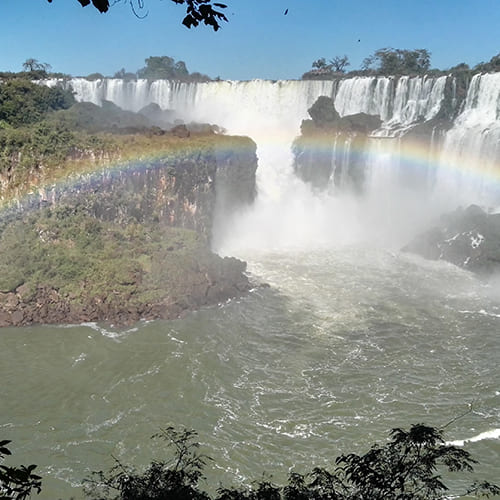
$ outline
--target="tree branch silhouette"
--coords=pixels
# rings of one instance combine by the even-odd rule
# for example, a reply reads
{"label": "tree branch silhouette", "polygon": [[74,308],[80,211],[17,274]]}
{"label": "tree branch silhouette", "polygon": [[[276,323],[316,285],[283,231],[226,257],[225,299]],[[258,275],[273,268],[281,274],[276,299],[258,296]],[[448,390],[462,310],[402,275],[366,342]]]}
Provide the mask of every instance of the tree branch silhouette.
{"label": "tree branch silhouette", "polygon": [[[188,28],[199,26],[200,23],[211,26],[215,32],[220,28],[223,21],[229,21],[223,11],[227,7],[224,3],[213,2],[210,0],[170,0],[177,4],[186,6],[186,15],[181,23]],[[109,0],[77,0],[84,8],[91,4],[101,13],[107,13],[110,9],[110,4]],[[138,17],[145,17],[147,13],[142,16],[139,15],[138,11],[145,8],[144,0],[123,0],[129,3],[134,14]],[[112,5],[118,2],[122,0],[116,0]],[[53,0],[48,0],[50,4]]]}

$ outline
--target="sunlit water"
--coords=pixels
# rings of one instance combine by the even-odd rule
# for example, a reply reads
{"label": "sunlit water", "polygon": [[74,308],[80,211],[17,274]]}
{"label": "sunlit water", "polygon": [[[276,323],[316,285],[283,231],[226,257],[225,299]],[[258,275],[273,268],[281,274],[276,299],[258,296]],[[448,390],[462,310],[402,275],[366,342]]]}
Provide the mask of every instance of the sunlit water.
{"label": "sunlit water", "polygon": [[225,305],[204,309],[181,320],[141,323],[127,331],[88,325],[69,327],[37,327],[0,330],[1,439],[12,439],[13,463],[36,463],[45,480],[41,499],[81,497],[80,481],[91,471],[110,468],[114,458],[141,466],[168,453],[162,444],[149,438],[160,427],[170,423],[198,430],[204,451],[215,459],[206,472],[211,479],[227,485],[260,478],[264,470],[283,482],[289,470],[308,471],[315,465],[329,466],[340,452],[363,452],[372,442],[386,439],[388,429],[422,421],[439,427],[465,411],[471,402],[474,410],[448,427],[448,440],[478,439],[465,445],[481,463],[476,470],[483,479],[497,480],[500,460],[499,413],[500,291],[448,264],[426,262],[415,257],[357,245],[322,251],[246,254],[255,281],[271,284]]}

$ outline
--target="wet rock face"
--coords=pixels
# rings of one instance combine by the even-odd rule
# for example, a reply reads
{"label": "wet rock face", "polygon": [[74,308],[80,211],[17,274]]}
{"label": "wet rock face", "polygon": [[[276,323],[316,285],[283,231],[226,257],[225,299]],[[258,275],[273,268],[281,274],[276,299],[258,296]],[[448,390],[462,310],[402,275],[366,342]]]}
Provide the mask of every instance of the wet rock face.
{"label": "wet rock face", "polygon": [[[29,211],[49,207],[66,206],[76,206],[84,208],[86,212],[100,219],[119,223],[155,221],[175,227],[181,227],[195,230],[209,241],[216,209],[230,212],[252,203],[256,194],[256,172],[257,166],[256,145],[251,139],[243,137],[222,137],[210,148],[189,150],[189,138],[185,138],[186,150],[152,160],[137,160],[117,169],[106,169],[99,173],[82,175],[68,186],[55,185],[19,201],[13,209],[12,217],[18,217]],[[6,214],[2,213],[0,217],[5,220]]]}
{"label": "wet rock face", "polygon": [[294,142],[294,169],[297,176],[314,187],[321,190],[325,189],[332,185],[344,189],[348,189],[358,192],[363,190],[367,162],[366,153],[369,134],[381,125],[379,117],[362,113],[341,117],[336,110],[332,99],[321,95],[309,110],[312,120],[303,120],[301,127],[301,134]]}
{"label": "wet rock face", "polygon": [[414,253],[431,260],[444,260],[483,276],[487,276],[500,272],[500,214],[489,214],[476,205],[471,205],[465,210],[460,208],[451,213],[443,215],[439,225],[419,235],[401,250]]}

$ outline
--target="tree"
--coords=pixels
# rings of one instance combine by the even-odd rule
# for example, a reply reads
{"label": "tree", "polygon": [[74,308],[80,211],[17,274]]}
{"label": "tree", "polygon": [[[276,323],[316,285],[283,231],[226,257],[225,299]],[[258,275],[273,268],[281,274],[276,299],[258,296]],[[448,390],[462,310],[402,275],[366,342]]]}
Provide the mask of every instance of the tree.
{"label": "tree", "polygon": [[325,58],[321,58],[317,60],[315,60],[312,64],[312,68],[319,70],[327,70],[329,69],[329,65],[327,63]]}
{"label": "tree", "polygon": [[431,53],[426,49],[419,49],[413,50],[386,48],[383,48],[378,50],[372,55],[364,59],[362,66],[363,70],[368,71],[373,71],[379,74],[388,75],[422,74],[429,70]]}
{"label": "tree", "polygon": [[152,79],[174,79],[175,72],[174,68],[175,60],[168,56],[152,56],[145,59],[146,66],[137,72],[139,78]]}
{"label": "tree", "polygon": [[71,107],[74,104],[75,100],[71,92],[58,87],[51,88],[46,86],[36,84],[28,80],[18,79],[5,81],[0,87],[0,121],[4,121],[13,126],[20,126],[40,121],[48,112]]}
{"label": "tree", "polygon": [[[358,498],[369,498],[373,500],[396,500],[403,499],[420,500],[441,499],[448,489],[438,471],[438,467],[442,466],[450,471],[473,471],[473,464],[477,463],[466,450],[445,444],[441,430],[421,424],[415,424],[408,431],[398,428],[391,430],[391,440],[384,446],[374,445],[366,454],[359,456],[355,454],[343,455],[336,460],[340,478]],[[500,489],[488,483],[475,483],[466,491],[466,495],[474,492],[478,494],[499,494]]]}
{"label": "tree", "polygon": [[336,56],[332,59],[329,61],[332,68],[334,72],[344,73],[347,66],[351,66],[348,58],[347,55],[345,55],[341,57],[340,56]]}
{"label": "tree", "polygon": [[184,61],[175,61],[172,57],[166,56],[151,56],[145,60],[146,66],[138,70],[137,77],[152,80],[161,79],[176,80],[184,82],[199,81],[210,81],[210,78],[197,72],[190,74]]}
{"label": "tree", "polygon": [[29,72],[39,71],[47,73],[51,69],[51,65],[47,63],[41,63],[37,60],[32,58],[29,58],[24,62],[22,66],[25,71],[31,71]]}
{"label": "tree", "polygon": [[174,65],[174,71],[176,78],[183,80],[187,78],[189,74],[186,64],[184,61],[177,61]]}
{"label": "tree", "polygon": [[[41,477],[32,472],[36,469],[36,465],[14,467],[0,464],[0,498],[7,500],[23,500],[28,498],[33,490],[40,494],[41,488]],[[11,455],[11,452],[7,446],[12,441],[4,440],[0,442],[0,460],[3,460],[5,456]]]}
{"label": "tree", "polygon": [[122,464],[118,461],[109,473],[97,472],[84,482],[84,489],[87,496],[92,499],[99,500],[115,498],[122,500],[161,500],[165,499],[180,500],[210,500],[209,496],[199,489],[199,483],[203,477],[203,469],[210,458],[198,452],[199,444],[193,440],[198,434],[192,430],[184,430],[178,431],[171,425],[151,437],[166,441],[168,446],[174,447],[174,456],[171,460],[163,461],[155,461],[142,473],[138,472],[133,468]]}
{"label": "tree", "polygon": [[[228,20],[222,9],[228,7],[224,4],[215,2],[212,5],[212,0],[170,0],[177,4],[186,5],[186,15],[181,23],[188,28],[196,27],[201,23],[212,27],[216,32],[221,26],[221,22]],[[92,4],[101,13],[108,12],[110,5],[109,0],[76,0],[84,7]],[[144,8],[144,0],[122,0],[129,3],[136,16],[137,12],[135,5],[136,1],[139,8]],[[53,0],[48,0],[50,4]]]}
{"label": "tree", "polygon": [[[398,428],[391,430],[391,440],[382,446],[374,444],[365,455],[350,454],[337,457],[334,472],[319,467],[304,475],[293,472],[289,475],[288,484],[283,487],[273,484],[269,477],[253,483],[252,487],[218,488],[215,500],[440,500],[448,489],[439,471],[441,467],[453,472],[471,472],[476,462],[466,450],[446,444],[443,438],[443,431],[423,424],[415,424],[408,431]],[[154,462],[141,474],[119,462],[109,473],[97,472],[86,483],[85,492],[92,500],[164,500],[212,500],[210,496],[199,488],[199,482],[203,477],[203,469],[210,458],[198,452],[199,444],[193,441],[197,435],[195,431],[177,431],[171,426],[152,437],[164,439],[174,450],[174,456],[171,460]],[[488,496],[500,494],[500,488],[487,482],[476,482],[464,491],[464,495]]]}
{"label": "tree", "polygon": [[[113,76],[113,78],[127,80],[133,80],[137,78],[136,74],[131,72],[128,72],[124,69],[126,68],[122,68],[116,72]],[[86,78],[89,79],[89,77]]]}
{"label": "tree", "polygon": [[474,69],[475,71],[486,72],[496,72],[500,71],[500,53],[491,58],[489,62],[487,63],[482,62],[475,66]]}

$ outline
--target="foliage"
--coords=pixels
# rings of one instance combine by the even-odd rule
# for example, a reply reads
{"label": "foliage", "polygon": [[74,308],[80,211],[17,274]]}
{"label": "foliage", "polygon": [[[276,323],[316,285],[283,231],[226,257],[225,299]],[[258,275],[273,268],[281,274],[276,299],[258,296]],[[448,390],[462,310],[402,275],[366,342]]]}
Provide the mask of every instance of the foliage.
{"label": "foliage", "polygon": [[347,55],[343,55],[345,56],[336,56],[332,59],[330,60],[330,64],[332,67],[333,71],[343,73],[345,72],[345,68],[350,65]]}
{"label": "foliage", "polygon": [[336,56],[327,62],[325,58],[321,58],[313,61],[311,70],[303,75],[301,79],[326,79],[333,78],[344,73],[346,69],[350,64],[347,54],[343,56]]}
{"label": "foliage", "polygon": [[[335,470],[331,472],[323,468],[316,468],[304,475],[293,472],[289,475],[288,484],[282,487],[272,483],[271,479],[266,477],[249,487],[242,486],[235,488],[219,487],[214,500],[434,500],[441,499],[448,489],[439,471],[440,466],[452,472],[470,472],[475,461],[466,450],[445,444],[441,430],[421,424],[415,424],[407,431],[399,428],[393,429],[390,434],[391,440],[384,445],[375,445],[364,455],[349,454],[337,457]],[[203,469],[209,458],[199,453],[198,444],[192,441],[198,435],[193,431],[177,431],[171,426],[154,436],[167,440],[175,449],[175,457],[168,461],[154,462],[142,473],[118,463],[109,473],[98,472],[87,482],[86,491],[89,498],[96,500],[116,499],[127,500],[180,499],[209,500],[210,496],[199,489],[199,483],[203,477]],[[475,482],[463,494],[488,497],[500,494],[500,488],[487,482],[479,483]]]}
{"label": "foliage", "polygon": [[[137,77],[136,73],[128,72],[124,69],[126,68],[122,68],[116,72],[113,76],[113,78],[127,80],[135,80]],[[89,79],[89,77],[86,78]]]}
{"label": "foliage", "polygon": [[475,71],[484,72],[496,72],[500,71],[500,53],[491,58],[489,62],[487,63],[482,62],[475,66],[474,69]]}
{"label": "foliage", "polygon": [[387,48],[383,48],[378,50],[372,55],[367,58],[363,61],[363,69],[373,71],[378,74],[389,75],[423,74],[429,70],[430,66],[430,52],[426,49],[419,49],[411,50]]}
{"label": "foliage", "polygon": [[[420,49],[410,50],[404,49],[382,48],[363,60],[361,70],[349,71],[348,76],[369,75],[419,75],[424,74],[435,76],[452,75],[464,81],[470,81],[473,75],[482,72],[500,72],[500,53],[492,57],[489,62],[482,62],[471,68],[463,62],[448,69],[430,69],[430,52],[426,49]],[[319,58],[312,63],[312,69],[302,75],[302,79],[331,79],[341,76],[349,65],[348,56],[336,56],[328,62],[325,58]]]}
{"label": "foliage", "polygon": [[[202,22],[206,25],[211,26],[216,32],[221,26],[221,22],[228,20],[222,9],[228,7],[224,4],[215,2],[211,0],[171,0],[177,4],[186,5],[186,15],[181,23],[188,28],[197,27]],[[93,5],[99,12],[104,13],[108,11],[110,6],[109,0],[92,0]],[[139,8],[144,8],[144,0],[124,0],[130,5],[134,13],[137,15],[136,3]],[[84,7],[90,4],[91,0],[76,0]],[[53,0],[48,0],[50,4]]]}
{"label": "foliage", "polygon": [[[218,263],[217,257],[207,250],[203,238],[193,231],[181,228],[166,227],[154,222],[137,221],[131,214],[124,225],[98,219],[88,212],[97,211],[101,208],[99,197],[88,195],[86,201],[88,208],[78,206],[62,205],[53,209],[44,209],[18,220],[7,223],[0,234],[0,292],[11,292],[22,284],[31,291],[56,290],[62,299],[72,304],[85,305],[92,304],[96,301],[105,301],[111,312],[126,310],[128,306],[142,311],[164,299],[174,297],[179,301],[189,301],[190,287],[199,282],[199,269],[206,269],[209,273]],[[133,211],[137,198],[124,199],[119,193],[111,201],[116,202],[116,210]]]}
{"label": "foliage", "polygon": [[104,75],[98,72],[94,72],[86,76],[85,78],[90,81],[96,81],[94,80],[104,79],[105,77]]}
{"label": "foliage", "polygon": [[58,87],[51,88],[44,85],[38,85],[28,80],[22,79],[13,79],[3,83],[0,87],[0,120],[15,127],[40,121],[47,113],[60,109],[68,109],[75,101],[71,92]]}
{"label": "foliage", "polygon": [[152,80],[159,79],[175,80],[189,82],[201,82],[211,80],[208,76],[197,73],[190,74],[184,61],[175,61],[172,57],[166,56],[151,56],[145,60],[146,66],[137,72],[138,77]]}
{"label": "foliage", "polygon": [[[6,500],[24,500],[30,496],[32,491],[41,492],[41,477],[32,472],[36,469],[36,465],[14,467],[0,464],[0,498]],[[7,446],[12,441],[4,440],[0,442],[0,460],[3,460],[5,456],[11,455],[11,452]]]}
{"label": "foliage", "polygon": [[317,60],[315,60],[312,64],[312,68],[320,70],[324,70],[328,69],[328,65],[325,58],[321,58]]}
{"label": "foliage", "polygon": [[28,58],[22,65],[24,70],[27,71],[31,72],[40,71],[46,73],[50,72],[51,66],[51,65],[47,63],[42,63],[37,60],[33,58]]}
{"label": "foliage", "polygon": [[89,498],[97,500],[109,499],[132,500],[161,500],[165,499],[178,500],[209,500],[209,496],[199,489],[199,482],[204,479],[203,469],[210,457],[199,453],[199,443],[192,441],[197,435],[195,431],[189,430],[178,431],[170,425],[151,437],[166,441],[168,446],[172,446],[175,450],[173,459],[165,461],[153,461],[144,472],[139,472],[135,469],[124,465],[117,460],[115,466],[108,473],[98,472],[85,482],[85,492]]}
{"label": "foliage", "polygon": [[33,184],[39,183],[44,180],[51,180],[64,174],[64,167],[70,158],[81,155],[85,155],[85,151],[90,151],[95,156],[105,151],[112,151],[114,147],[111,141],[104,137],[71,130],[63,120],[44,120],[29,126],[15,128],[8,126],[0,127],[0,174],[6,182],[0,191],[2,199],[10,192],[20,194],[31,189]]}

